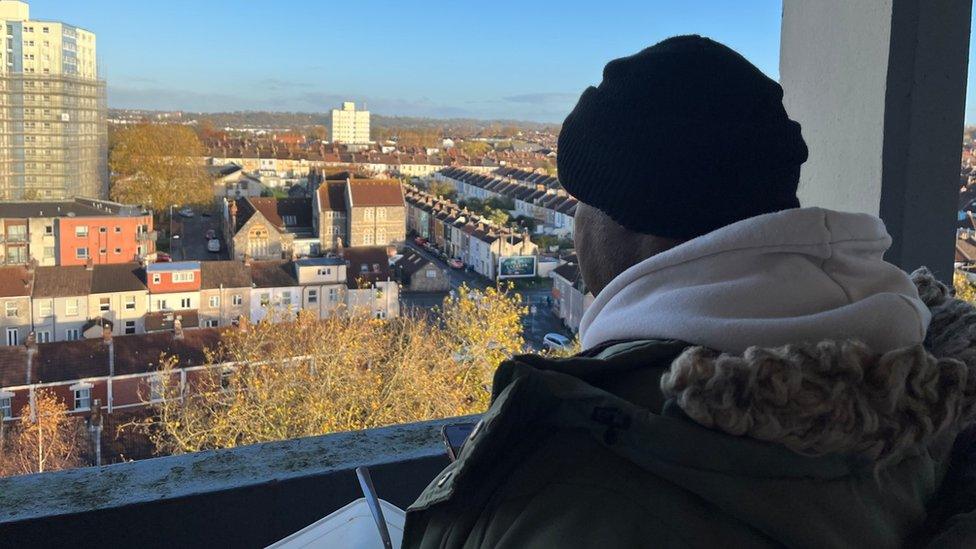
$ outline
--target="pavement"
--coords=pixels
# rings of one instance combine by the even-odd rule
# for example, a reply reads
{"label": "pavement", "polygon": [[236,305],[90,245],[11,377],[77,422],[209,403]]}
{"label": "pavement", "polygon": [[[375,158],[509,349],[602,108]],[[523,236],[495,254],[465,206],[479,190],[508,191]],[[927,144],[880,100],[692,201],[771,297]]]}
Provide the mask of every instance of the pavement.
{"label": "pavement", "polygon": [[[565,327],[546,302],[551,296],[551,287],[532,288],[515,290],[522,296],[523,301],[530,311],[522,320],[523,326],[523,336],[530,347],[537,351],[543,349],[542,340],[546,333],[556,332],[572,339],[573,335]],[[451,287],[455,292],[463,283],[469,287],[483,290],[495,283],[472,271],[451,268],[446,263],[409,240],[406,245],[422,256],[447,270]],[[401,292],[401,306],[407,310],[419,310],[440,307],[448,292]]]}
{"label": "pavement", "polygon": [[[189,260],[220,260],[229,258],[226,244],[223,240],[220,229],[220,218],[216,216],[202,216],[200,211],[195,211],[195,215],[189,218],[185,218],[174,212],[173,229],[175,235],[180,235],[178,239],[170,238],[170,253],[174,261]],[[207,250],[207,241],[205,234],[208,229],[213,229],[221,240],[221,252],[214,253]]]}

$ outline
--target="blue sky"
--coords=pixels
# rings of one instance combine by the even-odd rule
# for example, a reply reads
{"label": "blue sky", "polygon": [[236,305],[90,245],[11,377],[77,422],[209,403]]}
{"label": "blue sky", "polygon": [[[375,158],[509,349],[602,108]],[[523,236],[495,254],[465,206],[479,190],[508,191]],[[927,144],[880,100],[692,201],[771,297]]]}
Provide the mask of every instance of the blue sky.
{"label": "blue sky", "polygon": [[[781,0],[717,0],[551,1],[497,0],[490,2],[455,1],[293,0],[169,0],[161,3],[142,0],[31,0],[32,18],[61,20],[97,32],[100,70],[108,82],[109,106],[119,107],[213,111],[240,110],[326,111],[344,99],[366,102],[371,111],[386,115],[525,119],[559,123],[585,87],[599,82],[603,65],[610,59],[627,55],[674,34],[697,33],[717,39],[738,50],[773,78],[777,78]],[[976,121],[976,112],[967,107],[967,121]]]}

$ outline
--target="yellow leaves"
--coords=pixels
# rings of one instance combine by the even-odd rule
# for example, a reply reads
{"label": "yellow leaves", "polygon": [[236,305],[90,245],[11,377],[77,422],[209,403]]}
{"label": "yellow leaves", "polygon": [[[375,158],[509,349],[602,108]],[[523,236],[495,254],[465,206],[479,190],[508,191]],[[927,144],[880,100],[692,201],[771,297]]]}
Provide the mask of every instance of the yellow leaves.
{"label": "yellow leaves", "polygon": [[970,303],[976,303],[976,281],[971,280],[966,273],[959,271],[955,271],[953,278],[953,285],[955,292],[957,298]]}
{"label": "yellow leaves", "polygon": [[[488,404],[492,374],[500,361],[523,349],[520,318],[525,311],[519,296],[506,289],[477,291],[462,287],[456,297],[446,299],[439,317],[379,320],[361,316],[332,318],[321,321],[309,315],[298,315],[294,322],[281,324],[262,322],[250,325],[246,331],[228,331],[219,348],[207,352],[212,361],[236,365],[227,390],[221,390],[219,367],[193,381],[190,396],[154,404],[155,414],[136,428],[148,433],[160,453],[178,453],[380,426],[483,411]],[[179,375],[173,375],[175,360],[165,359],[160,362],[168,380],[167,395],[179,395]]]}

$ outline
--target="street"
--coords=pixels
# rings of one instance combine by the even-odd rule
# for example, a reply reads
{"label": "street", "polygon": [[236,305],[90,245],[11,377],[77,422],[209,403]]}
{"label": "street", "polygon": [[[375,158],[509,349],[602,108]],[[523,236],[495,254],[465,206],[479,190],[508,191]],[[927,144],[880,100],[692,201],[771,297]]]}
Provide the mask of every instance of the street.
{"label": "street", "polygon": [[[223,242],[220,227],[220,218],[215,216],[203,216],[201,211],[194,210],[194,216],[189,218],[183,217],[174,211],[173,227],[174,233],[180,237],[170,240],[170,253],[174,261],[189,260],[219,260],[228,259],[227,245]],[[208,229],[213,229],[221,240],[221,251],[216,253],[207,251],[207,239],[204,235]]]}
{"label": "street", "polygon": [[[531,311],[523,317],[523,336],[530,347],[537,351],[543,348],[542,340],[546,333],[556,332],[571,338],[572,334],[564,327],[560,319],[552,313],[547,301],[551,294],[551,289],[547,286],[539,288],[515,290],[522,296],[524,303]],[[420,255],[447,270],[451,286],[455,292],[463,283],[469,287],[482,290],[494,284],[475,272],[450,268],[447,264],[409,240],[406,245]],[[440,306],[447,295],[446,292],[423,293],[403,292],[400,299],[405,311],[427,309]]]}

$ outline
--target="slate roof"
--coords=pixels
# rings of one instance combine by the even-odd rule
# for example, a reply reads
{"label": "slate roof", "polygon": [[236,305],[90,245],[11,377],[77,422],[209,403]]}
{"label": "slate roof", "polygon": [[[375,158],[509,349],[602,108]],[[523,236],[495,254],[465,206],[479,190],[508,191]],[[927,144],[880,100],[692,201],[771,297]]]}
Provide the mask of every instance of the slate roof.
{"label": "slate roof", "polygon": [[95,294],[146,290],[144,274],[141,265],[137,263],[123,263],[120,264],[95,265],[91,277],[90,293]]}
{"label": "slate roof", "polygon": [[242,288],[251,286],[251,275],[249,269],[241,261],[233,260],[222,260],[220,261],[205,261],[201,263],[201,289],[219,289],[222,284],[224,288]]}
{"label": "slate roof", "polygon": [[389,266],[389,257],[385,246],[358,246],[344,249],[343,256],[348,263],[347,274],[347,286],[352,289],[358,289],[360,280],[368,282],[374,282],[393,278]]}
{"label": "slate roof", "polygon": [[319,196],[319,202],[321,210],[326,211],[335,211],[346,212],[345,185],[345,181],[337,181],[327,180],[322,182],[317,191]]}
{"label": "slate roof", "polygon": [[251,280],[256,288],[290,287],[299,285],[298,281],[294,275],[294,269],[290,260],[271,260],[269,261],[252,261],[250,268]]}
{"label": "slate roof", "polygon": [[85,266],[50,266],[35,268],[33,298],[50,298],[88,295],[91,291],[93,270],[88,270]]}

